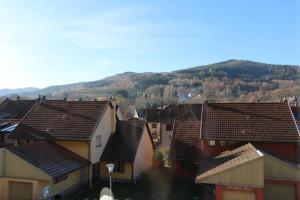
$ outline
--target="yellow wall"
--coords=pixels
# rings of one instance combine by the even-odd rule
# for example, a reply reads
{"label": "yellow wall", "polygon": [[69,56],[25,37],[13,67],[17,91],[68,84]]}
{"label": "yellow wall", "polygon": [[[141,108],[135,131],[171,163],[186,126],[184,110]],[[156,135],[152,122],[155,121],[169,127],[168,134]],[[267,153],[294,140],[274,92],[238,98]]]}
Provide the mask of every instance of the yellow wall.
{"label": "yellow wall", "polygon": [[134,175],[134,178],[138,177],[142,173],[146,170],[151,168],[153,163],[153,148],[150,136],[149,135],[148,130],[145,126],[144,129],[144,131],[139,145],[138,148],[134,162],[134,168],[133,166],[134,172],[133,170]]}
{"label": "yellow wall", "polygon": [[294,180],[300,180],[300,168],[298,167],[296,167],[290,164],[273,157],[272,157],[269,155],[265,154],[264,158],[265,162],[264,167],[265,174],[265,178],[275,179]]}
{"label": "yellow wall", "polygon": [[79,170],[73,172],[69,174],[67,179],[62,181],[55,184],[53,184],[53,181],[50,185],[51,190],[53,193],[54,194],[59,194],[65,190],[73,187],[81,183],[80,180],[80,175],[81,171]]}
{"label": "yellow wall", "polygon": [[[124,173],[114,173],[112,174],[112,178],[118,179],[121,180],[126,180],[130,181],[132,178],[132,164],[128,162],[126,162],[125,165]],[[106,166],[107,162],[106,161],[102,161],[100,164],[100,175],[101,179],[107,179],[109,178],[109,174]]]}
{"label": "yellow wall", "polygon": [[238,186],[260,187],[264,187],[264,176],[263,159],[262,157],[257,159],[230,169],[214,175],[208,177],[204,179],[198,181],[198,183],[205,183],[214,184]]}
{"label": "yellow wall", "polygon": [[224,190],[223,199],[226,200],[255,200],[256,198],[256,193],[253,191],[242,191],[236,190],[238,191],[232,190]]}
{"label": "yellow wall", "polygon": [[295,186],[293,185],[272,184],[265,184],[265,200],[294,200],[296,199],[295,194],[296,194],[295,190]]}
{"label": "yellow wall", "polygon": [[48,180],[52,178],[51,177],[37,168],[7,150],[5,150],[5,156],[4,154],[5,159],[4,166],[4,177],[16,178],[23,179],[44,180]]}
{"label": "yellow wall", "polygon": [[69,141],[56,141],[56,143],[73,152],[84,158],[89,159],[89,144],[86,142]]}

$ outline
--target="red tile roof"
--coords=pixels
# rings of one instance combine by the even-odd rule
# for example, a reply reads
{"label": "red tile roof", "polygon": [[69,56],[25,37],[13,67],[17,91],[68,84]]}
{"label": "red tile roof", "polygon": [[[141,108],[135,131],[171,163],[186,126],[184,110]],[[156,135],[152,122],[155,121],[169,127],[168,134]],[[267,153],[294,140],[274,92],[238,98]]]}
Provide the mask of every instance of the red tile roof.
{"label": "red tile roof", "polygon": [[203,142],[200,138],[200,131],[201,121],[175,121],[174,126],[173,134],[171,144],[169,158],[171,160],[187,160],[196,161],[201,159],[202,155],[201,153],[203,148]]}
{"label": "red tile roof", "polygon": [[108,101],[56,101],[49,100],[41,103],[32,109],[30,113],[22,120],[10,137],[11,138],[35,139],[58,140],[66,140],[89,141],[91,138],[107,107],[112,104]]}
{"label": "red tile roof", "polygon": [[241,165],[254,160],[263,156],[263,154],[253,146],[249,143],[245,145],[244,145],[232,150],[228,151],[226,151],[217,156],[216,157],[204,160],[199,164],[199,170],[198,174],[199,174],[196,178],[196,182],[200,181],[208,177]]}
{"label": "red tile roof", "polygon": [[17,146],[7,147],[8,150],[27,162],[31,164],[44,172],[54,178],[60,177],[60,176],[68,174],[85,166],[89,166],[90,162],[74,153],[64,148],[57,144],[44,141],[39,141],[41,142],[36,142],[32,144],[21,145]]}
{"label": "red tile roof", "polygon": [[0,105],[0,123],[9,122],[19,122],[28,112],[37,102],[37,100],[12,100],[8,98],[7,97]]}
{"label": "red tile roof", "polygon": [[277,142],[297,142],[300,138],[298,130],[290,108],[288,104],[284,102],[282,103],[212,103],[204,104],[203,109],[201,136],[202,139],[228,141],[248,141],[246,142],[254,141]]}

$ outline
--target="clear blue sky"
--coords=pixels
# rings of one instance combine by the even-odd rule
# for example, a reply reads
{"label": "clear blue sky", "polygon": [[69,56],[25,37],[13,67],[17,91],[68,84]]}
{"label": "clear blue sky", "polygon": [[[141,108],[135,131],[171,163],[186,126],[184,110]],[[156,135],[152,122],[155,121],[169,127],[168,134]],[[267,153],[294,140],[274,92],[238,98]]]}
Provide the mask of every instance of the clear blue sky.
{"label": "clear blue sky", "polygon": [[128,71],[142,72],[149,71],[168,71],[227,60],[232,58],[244,59],[277,64],[300,64],[300,0],[210,0],[178,1],[174,0],[166,1],[155,0],[147,1],[135,1],[65,0],[35,0],[0,0],[0,65],[1,69],[0,88],[12,88],[32,86],[38,87],[84,81],[97,80],[107,76]]}

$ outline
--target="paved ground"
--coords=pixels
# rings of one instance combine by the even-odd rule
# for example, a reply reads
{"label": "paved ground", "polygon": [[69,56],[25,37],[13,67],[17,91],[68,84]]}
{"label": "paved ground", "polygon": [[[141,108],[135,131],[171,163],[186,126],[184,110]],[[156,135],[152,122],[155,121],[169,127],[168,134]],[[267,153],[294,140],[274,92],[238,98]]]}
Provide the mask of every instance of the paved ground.
{"label": "paved ground", "polygon": [[[192,180],[185,180],[175,179],[171,172],[167,169],[162,170],[156,170],[147,175],[136,184],[117,183],[113,183],[113,191],[115,199],[124,200],[169,200],[167,199],[176,200],[188,199],[195,200],[207,200],[212,199],[213,193],[208,187],[205,187],[194,184]],[[99,199],[99,195],[102,188],[109,187],[109,183],[103,183],[89,191],[84,192],[82,195],[79,195],[75,198],[80,200],[87,199]]]}

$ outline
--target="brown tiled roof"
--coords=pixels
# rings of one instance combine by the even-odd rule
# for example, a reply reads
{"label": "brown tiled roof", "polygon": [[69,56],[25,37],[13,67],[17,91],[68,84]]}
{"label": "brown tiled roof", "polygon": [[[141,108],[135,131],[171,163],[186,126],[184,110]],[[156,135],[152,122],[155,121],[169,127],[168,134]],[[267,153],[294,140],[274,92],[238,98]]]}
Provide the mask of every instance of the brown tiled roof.
{"label": "brown tiled roof", "polygon": [[263,156],[264,155],[253,146],[249,143],[245,145],[244,145],[232,150],[228,151],[226,151],[215,157],[210,159],[203,160],[199,165],[199,169],[198,174],[199,174],[196,178],[196,182],[211,176],[227,170],[238,166],[254,160]]}
{"label": "brown tiled roof", "polygon": [[20,123],[10,137],[13,138],[35,139],[62,140],[66,140],[89,141],[91,138],[106,109],[110,103],[109,101],[56,101],[48,100],[50,101],[45,101],[34,107],[31,111]]}
{"label": "brown tiled roof", "polygon": [[17,146],[7,147],[8,150],[27,162],[54,178],[64,175],[68,174],[76,170],[89,165],[90,163],[89,161],[66,149],[57,144],[44,141],[39,141],[41,142],[36,142],[32,144],[29,144]]}
{"label": "brown tiled roof", "polygon": [[[103,161],[110,161],[114,162],[119,161],[127,161],[131,162],[134,161],[144,130],[144,128],[147,128],[146,122],[141,120],[127,120],[125,121],[118,121],[117,124],[117,128],[115,133],[111,135],[106,145],[100,160]],[[148,129],[148,133],[151,141],[152,142],[150,131]],[[152,145],[153,147],[153,142]]]}
{"label": "brown tiled roof", "polygon": [[8,98],[7,99],[3,101],[0,105],[0,122],[7,121],[18,121],[22,119],[35,104],[36,104],[37,100],[12,100]]}
{"label": "brown tiled roof", "polygon": [[160,115],[159,117],[161,109],[151,108],[150,109],[146,109],[145,112],[145,117],[147,121],[147,122],[158,123],[160,122]]}
{"label": "brown tiled roof", "polygon": [[201,120],[202,104],[171,104],[166,107],[160,112],[160,121],[164,123],[173,123],[174,120],[183,121],[197,120],[199,121]]}
{"label": "brown tiled roof", "polygon": [[201,139],[216,140],[245,141],[249,142],[252,141],[281,142],[292,142],[299,141],[299,134],[291,111],[288,103],[282,102],[284,103],[212,103],[204,104],[203,111],[201,134]]}
{"label": "brown tiled roof", "polygon": [[199,161],[201,158],[201,154],[203,147],[203,142],[200,138],[200,131],[201,121],[175,121],[174,126],[173,134],[171,144],[169,158],[171,160],[178,160],[195,161]]}

